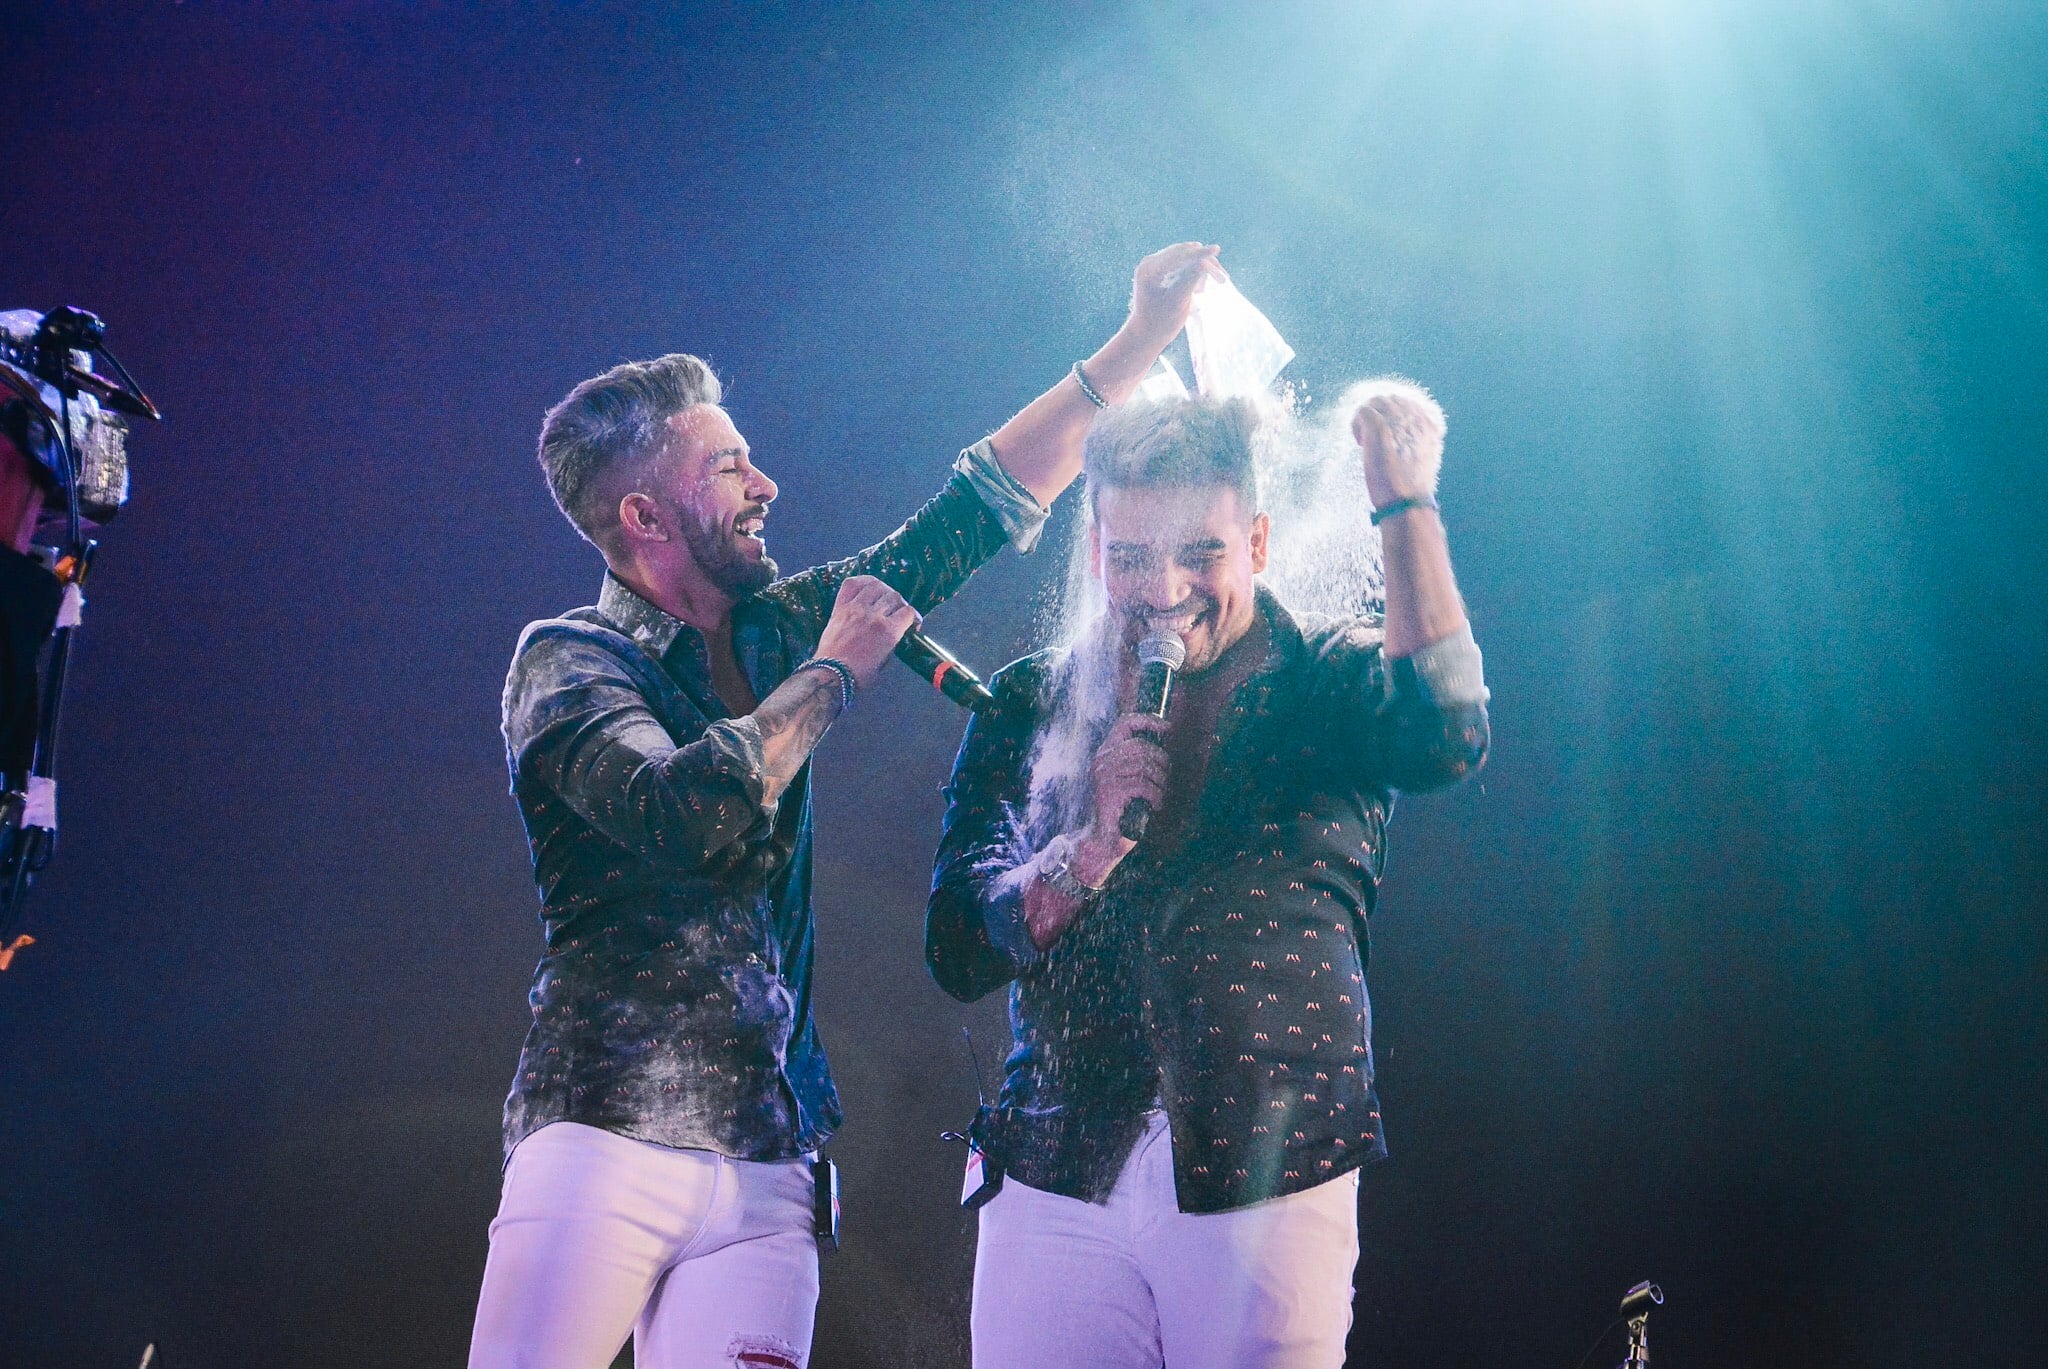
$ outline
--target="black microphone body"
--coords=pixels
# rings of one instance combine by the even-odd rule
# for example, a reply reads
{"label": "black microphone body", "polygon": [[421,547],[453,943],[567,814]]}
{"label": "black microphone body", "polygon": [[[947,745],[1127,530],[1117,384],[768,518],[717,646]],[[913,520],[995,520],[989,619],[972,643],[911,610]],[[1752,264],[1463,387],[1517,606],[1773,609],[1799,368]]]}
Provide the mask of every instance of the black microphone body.
{"label": "black microphone body", "polygon": [[951,653],[918,630],[913,629],[906,632],[894,650],[898,658],[945,696],[977,714],[994,701],[993,696],[980,679]]}
{"label": "black microphone body", "polygon": [[[1135,712],[1162,719],[1166,716],[1176,671],[1185,663],[1185,645],[1176,634],[1162,633],[1141,641],[1138,650],[1141,669]],[[1132,798],[1119,818],[1119,832],[1126,840],[1139,841],[1145,836],[1153,810],[1150,802],[1143,798]]]}

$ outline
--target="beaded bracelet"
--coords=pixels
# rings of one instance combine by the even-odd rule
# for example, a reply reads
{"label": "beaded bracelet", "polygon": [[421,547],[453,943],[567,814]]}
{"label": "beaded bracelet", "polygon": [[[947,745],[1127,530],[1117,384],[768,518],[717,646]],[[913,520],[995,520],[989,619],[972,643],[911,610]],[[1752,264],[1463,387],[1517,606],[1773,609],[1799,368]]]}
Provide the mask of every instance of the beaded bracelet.
{"label": "beaded bracelet", "polygon": [[1105,409],[1109,406],[1107,402],[1095,389],[1086,376],[1082,362],[1077,360],[1072,366],[1072,374],[1085,397],[1096,407]]}
{"label": "beaded bracelet", "polygon": [[829,657],[811,657],[797,669],[822,668],[830,671],[837,676],[840,688],[843,712],[851,708],[854,702],[858,687],[854,673],[850,667],[838,659]]}

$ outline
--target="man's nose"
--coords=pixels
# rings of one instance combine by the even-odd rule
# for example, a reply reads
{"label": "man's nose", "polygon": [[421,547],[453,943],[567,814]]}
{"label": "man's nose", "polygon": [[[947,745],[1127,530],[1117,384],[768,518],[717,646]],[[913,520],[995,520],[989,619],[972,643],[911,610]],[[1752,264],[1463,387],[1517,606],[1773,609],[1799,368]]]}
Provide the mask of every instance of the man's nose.
{"label": "man's nose", "polygon": [[1139,595],[1147,607],[1154,610],[1170,610],[1184,602],[1190,591],[1190,576],[1181,568],[1170,563],[1148,575]]}
{"label": "man's nose", "polygon": [[771,503],[776,499],[779,493],[779,488],[773,480],[757,468],[752,468],[751,473],[752,479],[748,492],[749,498],[764,505]]}

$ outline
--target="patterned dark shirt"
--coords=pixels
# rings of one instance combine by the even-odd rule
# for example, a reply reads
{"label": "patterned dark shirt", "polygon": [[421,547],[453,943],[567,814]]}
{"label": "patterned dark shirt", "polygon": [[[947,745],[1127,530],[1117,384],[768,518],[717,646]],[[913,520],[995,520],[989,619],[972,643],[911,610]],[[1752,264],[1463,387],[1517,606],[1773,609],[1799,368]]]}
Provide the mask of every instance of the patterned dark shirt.
{"label": "patterned dark shirt", "polygon": [[1036,952],[1023,928],[1021,881],[1001,879],[1053,834],[1020,832],[1033,734],[1056,707],[1064,676],[1061,654],[1045,652],[1008,666],[992,683],[998,704],[970,722],[953,772],[927,921],[927,959],[940,986],[966,1001],[1009,983],[1013,1043],[999,1100],[976,1118],[977,1139],[1010,1176],[1041,1190],[1104,1202],[1154,1105],[1170,1117],[1179,1207],[1193,1213],[1225,1210],[1311,1187],[1386,1153],[1374,1084],[1366,987],[1367,919],[1375,904],[1393,792],[1440,788],[1481,765],[1489,736],[1477,650],[1468,632],[1391,663],[1382,656],[1376,621],[1297,620],[1262,588],[1266,654],[1224,706],[1203,787],[1181,841],[1139,844],[1048,953]]}
{"label": "patterned dark shirt", "polygon": [[[763,739],[752,717],[732,718],[713,688],[704,637],[607,576],[597,605],[529,625],[518,643],[506,686],[503,723],[512,782],[529,838],[547,945],[530,996],[533,1018],[505,1110],[505,1151],[548,1122],[571,1120],[656,1143],[763,1161],[789,1159],[817,1148],[841,1122],[840,1105],[812,1017],[811,804],[807,764],[775,804],[764,804]],[[865,573],[886,581],[922,612],[944,601],[1009,540],[1027,546],[1045,514],[999,467],[985,442],[965,453],[946,487],[885,541],[852,557],[778,580],[733,608],[734,654],[757,697],[764,698],[813,652],[843,579]]]}

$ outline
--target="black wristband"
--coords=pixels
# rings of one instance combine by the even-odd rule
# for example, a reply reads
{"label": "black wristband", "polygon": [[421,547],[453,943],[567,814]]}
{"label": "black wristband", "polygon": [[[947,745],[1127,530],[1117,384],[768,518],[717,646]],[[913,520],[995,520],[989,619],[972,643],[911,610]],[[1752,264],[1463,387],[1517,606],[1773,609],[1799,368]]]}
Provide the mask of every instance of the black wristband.
{"label": "black wristband", "polygon": [[1385,520],[1414,509],[1440,510],[1440,505],[1434,496],[1424,495],[1395,500],[1383,508],[1375,509],[1370,516],[1371,524],[1376,527],[1382,524]]}

